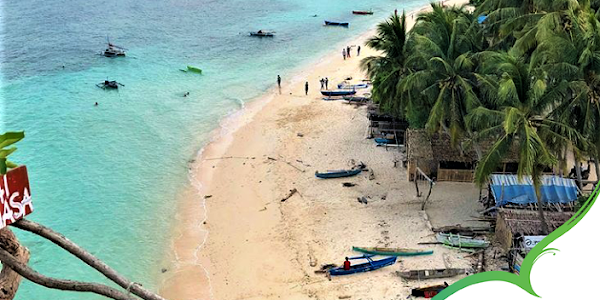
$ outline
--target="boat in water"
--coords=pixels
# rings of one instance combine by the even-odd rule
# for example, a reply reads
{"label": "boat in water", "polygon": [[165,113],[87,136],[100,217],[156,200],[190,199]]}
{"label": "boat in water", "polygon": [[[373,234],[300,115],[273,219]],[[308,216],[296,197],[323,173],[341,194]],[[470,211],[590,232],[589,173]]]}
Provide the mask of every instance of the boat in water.
{"label": "boat in water", "polygon": [[371,10],[367,11],[363,10],[353,10],[352,13],[358,15],[373,15],[373,11]]}
{"label": "boat in water", "polygon": [[328,275],[333,276],[348,275],[358,273],[367,272],[379,269],[388,266],[393,265],[396,261],[397,257],[389,257],[379,260],[372,260],[373,255],[363,255],[365,256],[347,258],[350,260],[362,259],[366,259],[368,263],[364,263],[355,265],[351,265],[349,269],[347,270],[342,267],[340,267],[328,270]]}
{"label": "boat in water", "polygon": [[371,247],[352,247],[353,250],[359,252],[368,254],[388,256],[410,256],[429,255],[433,254],[433,250],[425,249],[417,249],[395,248]]}
{"label": "boat in water", "polygon": [[118,89],[120,85],[121,86],[125,86],[115,81],[104,80],[106,81],[97,84],[96,86],[103,89]]}
{"label": "boat in water", "polygon": [[255,32],[250,32],[249,35],[255,37],[274,37],[274,32],[260,30]]}
{"label": "boat in water", "polygon": [[112,44],[107,37],[107,48],[103,51],[103,55],[107,57],[111,57],[126,56],[126,49],[122,47]]}
{"label": "boat in water", "polygon": [[356,94],[356,91],[353,89],[341,89],[337,90],[322,90],[321,93],[322,95],[330,97],[339,96],[348,96]]}
{"label": "boat in water", "polygon": [[319,173],[317,170],[314,175],[318,178],[326,179],[333,178],[338,178],[349,177],[354,176],[362,172],[362,169],[358,168],[359,169],[345,170],[340,170],[330,171],[322,173]]}
{"label": "boat in water", "polygon": [[413,280],[420,280],[440,278],[448,278],[460,275],[466,274],[466,269],[432,269],[430,270],[414,270],[403,272],[398,271],[397,275],[403,278]]}
{"label": "boat in water", "polygon": [[349,25],[349,23],[347,22],[337,22],[329,21],[325,20],[324,22],[326,26],[337,26],[348,27]]}
{"label": "boat in water", "polygon": [[202,69],[196,67],[190,66],[188,64],[187,69],[180,69],[180,71],[184,72],[188,72],[193,73],[202,74]]}

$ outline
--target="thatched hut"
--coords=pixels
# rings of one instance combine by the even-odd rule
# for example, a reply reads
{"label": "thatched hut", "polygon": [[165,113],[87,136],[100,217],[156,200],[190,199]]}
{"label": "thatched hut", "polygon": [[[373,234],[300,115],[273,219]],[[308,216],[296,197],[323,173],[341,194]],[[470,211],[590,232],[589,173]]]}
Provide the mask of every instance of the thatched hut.
{"label": "thatched hut", "polygon": [[[465,141],[459,141],[457,147],[452,147],[449,134],[445,133],[436,133],[430,134],[424,130],[420,130],[408,129],[406,136],[408,179],[412,182],[417,167],[429,176],[434,176],[439,181],[472,182],[474,178],[474,170],[479,157],[488,151],[492,146],[493,142],[486,142],[479,145],[481,149],[480,154],[475,151],[474,147],[466,147],[461,150],[461,145],[466,145]],[[512,151],[502,160],[502,164],[498,171],[512,173],[516,172],[517,158],[516,151]]]}
{"label": "thatched hut", "polygon": [[[506,209],[499,209],[497,216],[495,234],[495,238],[501,245],[503,249],[507,253],[512,249],[523,250],[522,239],[527,236],[539,236],[543,234],[541,230],[541,223],[538,212],[534,210]],[[553,231],[568,221],[575,214],[572,212],[549,212],[545,212],[545,217],[549,227],[549,230]],[[522,253],[527,251],[518,251]]]}

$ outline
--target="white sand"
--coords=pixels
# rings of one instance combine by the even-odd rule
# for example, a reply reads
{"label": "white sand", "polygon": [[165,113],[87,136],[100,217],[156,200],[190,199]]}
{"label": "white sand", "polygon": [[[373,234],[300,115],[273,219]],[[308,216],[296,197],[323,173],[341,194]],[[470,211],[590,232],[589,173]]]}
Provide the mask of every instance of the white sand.
{"label": "white sand", "polygon": [[[355,299],[405,299],[411,288],[424,283],[402,281],[394,272],[412,269],[458,267],[469,268],[471,263],[463,254],[438,245],[422,246],[417,243],[435,240],[419,211],[421,200],[415,197],[414,185],[406,181],[406,169],[392,163],[402,155],[395,149],[377,148],[372,140],[365,139],[368,122],[365,108],[356,108],[338,101],[322,101],[318,88],[320,77],[330,77],[330,88],[349,76],[359,80],[364,77],[358,68],[359,58],[353,57],[345,62],[337,51],[298,75],[302,80],[294,83],[284,82],[281,96],[276,90],[256,101],[237,117],[228,121],[227,127],[236,129],[210,144],[193,166],[193,177],[202,183],[201,193],[212,196],[206,199],[207,218],[205,225],[205,207],[193,189],[182,195],[180,214],[176,217],[179,225],[174,234],[173,252],[167,259],[168,269],[160,292],[169,299],[334,299],[347,295]],[[331,281],[313,272],[323,264],[332,263],[341,264],[345,256],[354,256],[351,246],[383,246],[434,249],[434,255],[402,258],[398,264],[373,272],[335,278]],[[440,183],[435,186],[427,211],[434,226],[464,224],[479,208],[477,202],[478,190],[471,184]],[[364,162],[375,175],[374,181],[364,172],[353,178],[320,180],[313,175],[316,170],[340,169],[349,168],[351,159]],[[300,192],[284,202],[279,201],[294,187]],[[371,36],[372,31],[347,44],[364,45],[364,38]],[[304,80],[310,81],[311,89],[308,96],[304,96]],[[363,46],[360,58],[376,54]],[[356,197],[369,196],[367,205],[359,203]],[[356,187],[342,187],[342,182],[356,182]],[[468,1],[446,1],[447,6]],[[226,159],[211,159],[220,157],[235,157]]]}

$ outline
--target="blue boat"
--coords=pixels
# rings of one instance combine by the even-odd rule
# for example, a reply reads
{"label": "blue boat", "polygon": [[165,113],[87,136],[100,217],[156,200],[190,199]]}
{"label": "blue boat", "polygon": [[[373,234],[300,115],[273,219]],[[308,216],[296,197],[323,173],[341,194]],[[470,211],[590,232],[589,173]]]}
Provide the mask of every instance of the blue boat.
{"label": "blue boat", "polygon": [[321,93],[322,95],[331,97],[336,96],[347,96],[356,94],[356,91],[353,89],[343,89],[341,90],[325,90],[321,91]]}
{"label": "blue boat", "polygon": [[358,273],[367,272],[379,269],[388,266],[393,265],[396,261],[397,257],[389,257],[379,260],[375,261],[371,259],[374,255],[365,255],[363,256],[347,258],[350,260],[361,259],[365,259],[369,262],[365,263],[356,265],[351,265],[349,270],[346,270],[342,267],[335,268],[328,271],[329,276],[333,276],[348,275]]}
{"label": "blue boat", "polygon": [[330,178],[338,178],[354,176],[358,174],[363,170],[361,169],[355,169],[351,170],[347,170],[331,171],[324,173],[315,172],[315,176],[319,178],[327,179]]}
{"label": "blue boat", "polygon": [[375,142],[378,144],[384,144],[382,145],[391,144],[397,144],[397,141],[395,139],[381,138],[375,138]]}
{"label": "blue boat", "polygon": [[347,22],[334,22],[325,20],[325,25],[330,26],[339,26],[348,27],[349,25],[349,23]]}

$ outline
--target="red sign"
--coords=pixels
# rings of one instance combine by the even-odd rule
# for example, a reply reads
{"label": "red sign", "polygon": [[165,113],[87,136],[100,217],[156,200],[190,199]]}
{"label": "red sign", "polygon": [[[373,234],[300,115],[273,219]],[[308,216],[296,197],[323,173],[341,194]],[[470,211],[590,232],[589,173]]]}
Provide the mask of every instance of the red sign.
{"label": "red sign", "polygon": [[0,214],[1,218],[0,229],[21,219],[33,211],[33,205],[31,201],[29,182],[27,174],[27,170],[25,166],[21,166],[8,172],[4,175],[1,176],[0,185],[0,203],[1,207]]}

